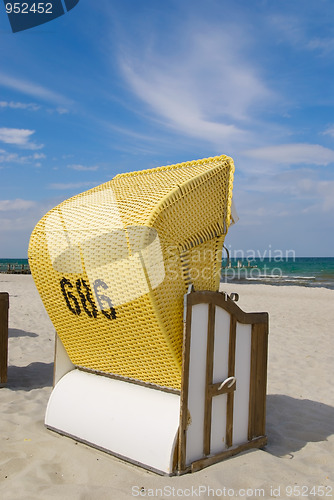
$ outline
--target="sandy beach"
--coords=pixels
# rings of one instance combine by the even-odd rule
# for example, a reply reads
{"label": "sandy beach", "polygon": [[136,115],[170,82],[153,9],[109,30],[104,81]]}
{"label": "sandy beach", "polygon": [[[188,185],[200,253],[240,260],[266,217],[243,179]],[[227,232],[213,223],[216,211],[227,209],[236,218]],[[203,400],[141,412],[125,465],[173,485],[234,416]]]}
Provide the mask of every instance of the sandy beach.
{"label": "sandy beach", "polygon": [[54,343],[54,330],[36,290],[31,276],[0,274],[0,291],[7,291],[10,295],[8,384],[0,390],[0,435],[1,443],[0,466],[0,498],[4,500],[66,499],[101,500],[110,499],[121,500],[135,497],[166,498],[198,497],[205,498],[334,498],[334,392],[333,387],[334,365],[334,290],[288,286],[250,285],[222,285],[223,291],[240,293],[239,305],[246,311],[268,311],[270,316],[267,413],[268,444],[264,450],[252,450],[195,473],[177,477],[159,476],[50,431],[44,427],[44,414],[52,387]]}

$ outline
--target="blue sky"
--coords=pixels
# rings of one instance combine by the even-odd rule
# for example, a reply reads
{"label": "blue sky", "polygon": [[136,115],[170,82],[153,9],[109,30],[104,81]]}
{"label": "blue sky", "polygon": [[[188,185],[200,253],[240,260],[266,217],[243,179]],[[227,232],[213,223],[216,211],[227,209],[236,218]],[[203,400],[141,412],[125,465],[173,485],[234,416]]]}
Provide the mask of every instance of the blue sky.
{"label": "blue sky", "polygon": [[267,252],[294,250],[297,256],[334,256],[334,2],[330,0],[262,0],[164,0],[101,0],[97,1],[80,0],[77,6],[65,15],[39,27],[13,34],[2,3],[0,7],[0,258],[26,257],[29,237],[35,224],[47,211],[65,199],[111,179],[117,173],[147,168],[223,154],[233,157],[236,166],[234,197],[240,220],[229,232],[226,243],[231,250],[256,251],[263,255]]}

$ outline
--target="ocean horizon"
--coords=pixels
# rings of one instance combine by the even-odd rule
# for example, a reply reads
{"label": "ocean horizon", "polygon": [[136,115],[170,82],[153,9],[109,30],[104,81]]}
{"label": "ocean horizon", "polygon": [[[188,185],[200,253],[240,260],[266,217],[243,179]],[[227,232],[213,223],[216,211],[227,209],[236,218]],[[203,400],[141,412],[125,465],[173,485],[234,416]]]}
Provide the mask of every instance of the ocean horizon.
{"label": "ocean horizon", "polygon": [[[283,285],[286,286],[322,287],[334,290],[334,257],[294,257],[284,258],[258,257],[253,259],[239,258],[223,259],[222,264],[221,283],[250,284],[267,284],[279,286]],[[7,273],[9,268],[13,272],[19,273],[23,269],[29,269],[28,259],[2,258],[0,261],[0,273]]]}

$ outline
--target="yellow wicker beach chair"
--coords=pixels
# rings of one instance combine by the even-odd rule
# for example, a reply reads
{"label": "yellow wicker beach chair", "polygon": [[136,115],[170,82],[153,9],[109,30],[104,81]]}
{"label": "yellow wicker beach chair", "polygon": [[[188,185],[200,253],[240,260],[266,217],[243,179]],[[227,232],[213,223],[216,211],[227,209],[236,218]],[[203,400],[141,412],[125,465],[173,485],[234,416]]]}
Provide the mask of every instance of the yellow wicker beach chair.
{"label": "yellow wicker beach chair", "polygon": [[221,156],[117,176],[109,182],[65,201],[43,217],[32,233],[29,249],[29,260],[32,274],[47,311],[73,364],[83,369],[139,380],[148,383],[179,389],[181,381],[183,297],[191,283],[197,290],[218,290],[223,242],[230,223],[234,166],[231,158]]}
{"label": "yellow wicker beach chair", "polygon": [[231,210],[234,166],[231,158],[222,156],[117,176],[109,182],[65,201],[43,217],[32,233],[29,250],[31,272],[48,313],[56,329],[56,345],[54,386],[44,419],[47,427],[157,472],[170,475],[193,471],[249,448],[265,445],[265,409],[268,318],[266,313],[248,314],[241,311],[227,295],[218,292],[224,239],[233,216]]}

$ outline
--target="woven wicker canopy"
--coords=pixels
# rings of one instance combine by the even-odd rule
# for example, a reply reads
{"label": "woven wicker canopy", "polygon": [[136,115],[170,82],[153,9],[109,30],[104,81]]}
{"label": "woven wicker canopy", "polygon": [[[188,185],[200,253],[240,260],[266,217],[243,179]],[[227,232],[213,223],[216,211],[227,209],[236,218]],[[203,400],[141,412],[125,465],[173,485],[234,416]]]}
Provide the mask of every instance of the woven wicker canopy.
{"label": "woven wicker canopy", "polygon": [[106,183],[63,202],[45,215],[33,230],[29,247],[29,261],[33,277],[46,309],[73,364],[82,369],[136,380],[179,390],[181,377],[183,297],[190,283],[198,290],[218,290],[220,275],[222,247],[230,223],[234,166],[232,158],[220,156],[206,159],[120,175]]}

